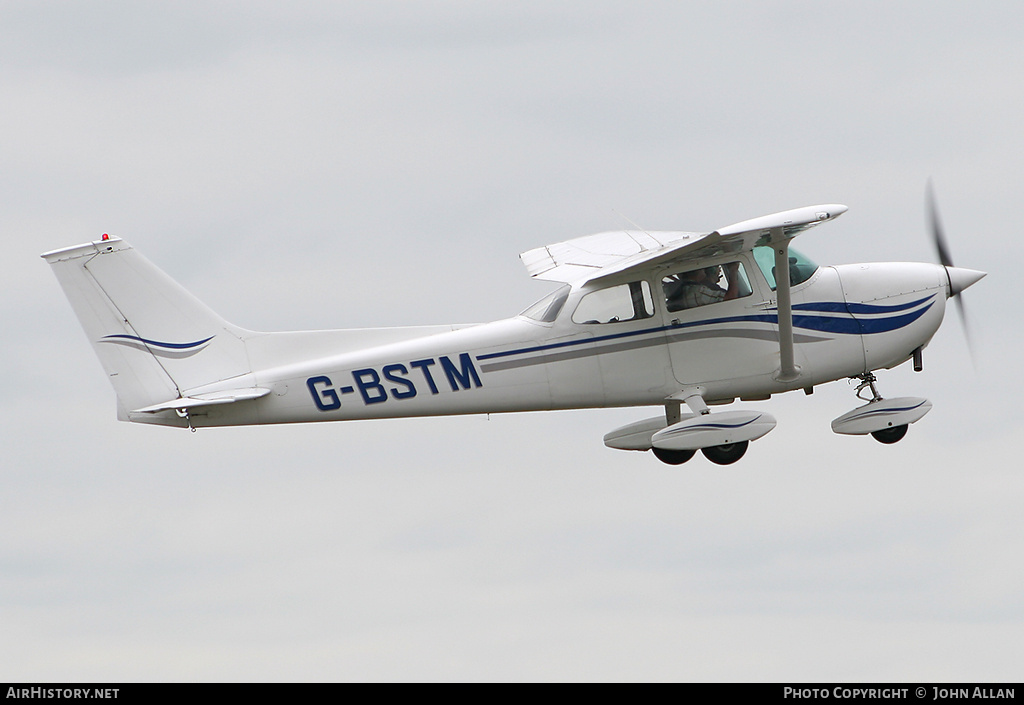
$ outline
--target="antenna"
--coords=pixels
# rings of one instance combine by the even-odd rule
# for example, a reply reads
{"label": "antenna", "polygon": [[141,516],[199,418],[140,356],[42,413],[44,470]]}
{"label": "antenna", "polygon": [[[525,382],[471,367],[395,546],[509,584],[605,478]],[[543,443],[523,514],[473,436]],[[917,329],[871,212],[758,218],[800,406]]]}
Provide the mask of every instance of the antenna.
{"label": "antenna", "polygon": [[[632,226],[646,235],[653,240],[655,240],[646,229],[640,226],[623,214],[617,211],[613,207],[612,212],[619,216]],[[624,232],[640,247],[641,251],[648,251],[650,248],[646,246],[635,238],[628,230]]]}

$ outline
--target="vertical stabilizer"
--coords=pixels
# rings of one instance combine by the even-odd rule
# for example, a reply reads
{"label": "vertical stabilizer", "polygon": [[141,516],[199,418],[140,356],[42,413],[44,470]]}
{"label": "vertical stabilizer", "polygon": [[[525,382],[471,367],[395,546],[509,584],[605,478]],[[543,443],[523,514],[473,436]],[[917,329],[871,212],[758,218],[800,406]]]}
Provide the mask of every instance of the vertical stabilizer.
{"label": "vertical stabilizer", "polygon": [[195,387],[244,374],[250,371],[243,338],[246,331],[229,324],[121,239],[110,238],[41,255],[51,266],[85,331],[117,394],[119,417],[126,421],[125,413],[178,398]]}

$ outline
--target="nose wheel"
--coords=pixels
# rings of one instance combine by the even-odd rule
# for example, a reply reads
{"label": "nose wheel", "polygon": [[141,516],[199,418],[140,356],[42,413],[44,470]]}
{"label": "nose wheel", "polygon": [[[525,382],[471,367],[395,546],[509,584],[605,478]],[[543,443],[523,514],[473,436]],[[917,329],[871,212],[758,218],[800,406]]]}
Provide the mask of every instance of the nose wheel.
{"label": "nose wheel", "polygon": [[906,435],[908,428],[908,424],[904,424],[872,432],[870,435],[876,440],[884,444],[893,444],[899,441]]}

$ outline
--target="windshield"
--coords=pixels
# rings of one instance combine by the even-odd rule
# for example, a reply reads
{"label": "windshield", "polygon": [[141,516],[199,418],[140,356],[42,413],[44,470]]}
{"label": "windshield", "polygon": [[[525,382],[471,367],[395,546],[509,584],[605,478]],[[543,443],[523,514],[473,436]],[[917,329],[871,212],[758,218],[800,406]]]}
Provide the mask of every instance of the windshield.
{"label": "windshield", "polygon": [[[790,285],[795,286],[808,280],[818,268],[817,264],[795,249],[790,246],[789,251],[789,269]],[[773,248],[769,246],[758,246],[753,249],[754,258],[769,284],[772,290],[776,290],[775,257]]]}
{"label": "windshield", "polygon": [[567,285],[546,296],[523,311],[520,315],[539,322],[550,323],[556,319],[570,292],[571,287]]}

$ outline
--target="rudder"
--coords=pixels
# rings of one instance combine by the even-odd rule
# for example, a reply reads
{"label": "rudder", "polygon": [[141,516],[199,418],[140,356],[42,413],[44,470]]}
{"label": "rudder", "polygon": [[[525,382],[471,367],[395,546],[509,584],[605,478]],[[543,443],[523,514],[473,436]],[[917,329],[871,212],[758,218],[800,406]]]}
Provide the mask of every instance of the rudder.
{"label": "rudder", "polygon": [[118,400],[118,418],[127,421],[129,412],[185,396],[190,389],[248,373],[250,369],[244,339],[248,331],[228,323],[120,238],[111,238],[46,253],[41,255],[51,266],[115,390]]}

